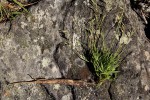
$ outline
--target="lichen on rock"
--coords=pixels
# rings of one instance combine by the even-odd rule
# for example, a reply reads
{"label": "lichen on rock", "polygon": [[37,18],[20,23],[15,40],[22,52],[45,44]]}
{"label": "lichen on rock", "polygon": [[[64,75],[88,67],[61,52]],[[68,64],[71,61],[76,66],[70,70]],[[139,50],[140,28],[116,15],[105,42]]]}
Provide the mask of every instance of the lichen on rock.
{"label": "lichen on rock", "polygon": [[[121,10],[125,11],[124,12],[123,20],[124,22],[124,26],[127,28],[126,33],[128,34],[123,34],[121,38],[118,35],[114,38],[120,40],[120,44],[128,44],[125,50],[124,55],[124,59],[118,69],[119,73],[117,79],[111,82],[107,81],[101,86],[96,88],[91,86],[86,86],[80,87],[56,84],[34,84],[36,83],[28,84],[22,83],[14,85],[15,84],[7,84],[12,82],[21,81],[27,81],[39,79],[43,78],[48,79],[64,78],[68,79],[81,80],[94,83],[94,79],[93,74],[85,61],[80,58],[73,49],[79,50],[77,52],[83,54],[82,42],[86,43],[82,37],[86,34],[82,32],[86,27],[88,21],[90,20],[92,12],[92,8],[90,8],[90,0],[42,0],[37,4],[28,8],[32,16],[27,16],[21,15],[16,18],[10,22],[0,23],[0,91],[0,95],[2,100],[36,100],[37,98],[40,100],[78,100],[82,99],[91,100],[91,99],[96,100],[102,99],[103,100],[135,100],[140,99],[145,100],[149,100],[150,96],[149,92],[150,90],[149,79],[150,67],[150,46],[148,41],[146,41],[144,33],[144,27],[141,21],[137,20],[139,19],[135,12],[131,8],[130,1],[124,0],[115,0],[112,2],[111,0],[97,1],[100,7],[100,11],[107,14],[106,19],[103,25],[104,31],[109,33],[107,42],[111,44],[110,40],[112,35],[114,35],[115,30],[112,29],[116,20],[117,15],[119,15]],[[134,33],[131,38],[129,33],[132,28]]]}

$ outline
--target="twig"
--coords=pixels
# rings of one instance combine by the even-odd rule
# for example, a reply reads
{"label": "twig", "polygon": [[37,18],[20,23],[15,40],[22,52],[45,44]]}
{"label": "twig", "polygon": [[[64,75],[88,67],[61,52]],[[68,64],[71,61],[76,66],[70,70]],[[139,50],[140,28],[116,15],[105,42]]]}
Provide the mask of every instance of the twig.
{"label": "twig", "polygon": [[9,84],[19,84],[23,83],[30,84],[28,83],[42,84],[58,84],[65,85],[78,86],[95,86],[96,84],[95,83],[91,83],[80,80],[65,79],[64,79],[36,79],[38,80],[25,81],[13,82]]}
{"label": "twig", "polygon": [[[13,10],[19,10],[23,8],[19,7],[21,6],[15,5],[12,3],[7,3],[9,4],[4,4],[5,7]],[[25,7],[33,5],[39,2],[34,2],[32,3],[22,4],[23,7]]]}

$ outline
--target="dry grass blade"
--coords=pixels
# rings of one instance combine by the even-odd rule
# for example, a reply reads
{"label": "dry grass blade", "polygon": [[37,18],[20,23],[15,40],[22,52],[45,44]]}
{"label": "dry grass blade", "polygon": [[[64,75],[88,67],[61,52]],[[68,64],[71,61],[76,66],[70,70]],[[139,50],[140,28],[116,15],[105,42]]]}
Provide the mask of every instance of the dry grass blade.
{"label": "dry grass blade", "polygon": [[0,2],[0,22],[2,22],[13,19],[18,15],[22,14],[24,12],[29,13],[27,9],[25,8],[27,7],[35,4],[39,2],[27,3],[23,4],[17,0],[13,0],[13,3],[8,3]]}
{"label": "dry grass blade", "polygon": [[11,84],[19,84],[23,83],[30,84],[28,83],[42,84],[58,84],[65,85],[78,86],[95,86],[95,84],[93,83],[86,82],[81,80],[77,80],[65,79],[39,79],[35,80],[27,81],[22,81],[10,83]]}

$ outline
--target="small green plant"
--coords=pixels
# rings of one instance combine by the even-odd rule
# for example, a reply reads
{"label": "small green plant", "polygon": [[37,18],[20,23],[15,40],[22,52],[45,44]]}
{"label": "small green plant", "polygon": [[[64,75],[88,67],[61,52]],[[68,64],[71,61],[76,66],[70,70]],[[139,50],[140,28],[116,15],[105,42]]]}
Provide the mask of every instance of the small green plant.
{"label": "small green plant", "polygon": [[[81,38],[80,40],[77,39],[78,42],[76,44],[78,45],[72,45],[74,46],[73,48],[70,42],[67,42],[73,50],[79,57],[80,58],[86,62],[88,66],[90,71],[92,72],[95,77],[94,79],[98,85],[100,85],[106,81],[111,81],[115,79],[119,71],[118,68],[122,62],[124,58],[123,56],[124,50],[126,46],[130,41],[133,34],[132,29],[126,28],[126,26],[124,23],[124,19],[125,15],[124,13],[124,9],[120,7],[117,9],[118,13],[116,15],[114,19],[114,26],[110,29],[113,31],[109,33],[109,31],[105,29],[105,23],[107,20],[107,15],[110,13],[105,11],[104,12],[100,10],[100,5],[97,4],[97,0],[90,0],[90,5],[91,3],[90,9],[92,9],[91,17],[85,22],[83,26],[79,25],[81,26],[77,27],[78,25],[78,19],[74,21],[76,28],[74,28],[75,33],[79,34],[80,32]],[[82,46],[82,50],[78,48]],[[70,39],[67,38],[66,41],[70,40]],[[80,29],[82,31],[76,31]],[[72,40],[70,41],[72,41],[75,42]]]}
{"label": "small green plant", "polygon": [[[125,26],[123,23],[123,19],[124,13],[122,10],[116,17],[116,20],[114,30],[115,30],[114,35],[109,40],[109,42],[107,38],[108,34],[103,30],[104,21],[108,19],[106,19],[106,14],[100,13],[96,0],[91,0],[91,3],[93,12],[91,20],[88,22],[87,27],[84,32],[87,37],[88,37],[87,40],[86,47],[83,43],[84,46],[83,47],[85,53],[84,57],[83,55],[80,55],[78,56],[87,62],[90,63],[89,66],[91,70],[91,66],[94,70],[94,72],[93,74],[95,75],[97,83],[100,84],[101,84],[107,80],[111,81],[112,80],[116,78],[118,72],[118,67],[119,67],[122,60],[122,56],[123,50],[126,44],[124,45],[123,43],[119,43],[121,39],[122,36],[126,35],[126,31]],[[116,39],[116,35],[120,37],[121,38]],[[129,39],[132,35],[130,33]]]}
{"label": "small green plant", "polygon": [[[98,83],[102,83],[106,80],[111,80],[115,78],[118,72],[117,69],[119,67],[121,60],[121,48],[122,48],[121,46],[117,48],[117,50],[113,52],[111,47],[107,45],[105,38],[105,36],[103,32],[100,32],[100,34],[98,34],[94,32],[95,30],[92,28],[93,31],[89,31],[88,31],[90,35],[90,37],[88,41],[88,45],[87,50],[85,56],[86,60],[90,63],[91,63],[92,66],[88,66],[90,67],[94,66],[94,71],[97,78]],[[113,41],[112,39],[112,45],[110,46],[114,47],[115,43],[114,45]],[[96,31],[100,31],[101,30],[96,30]],[[101,41],[98,40],[101,39]]]}

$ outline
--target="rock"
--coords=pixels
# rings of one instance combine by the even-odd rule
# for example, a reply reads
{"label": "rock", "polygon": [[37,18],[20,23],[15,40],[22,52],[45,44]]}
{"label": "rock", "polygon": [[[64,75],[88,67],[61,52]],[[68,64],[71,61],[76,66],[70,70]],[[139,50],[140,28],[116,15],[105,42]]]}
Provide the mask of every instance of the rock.
{"label": "rock", "polygon": [[[115,0],[113,3],[109,0],[104,0],[104,2],[98,2],[101,8],[101,12],[109,12],[104,24],[103,27],[107,32],[111,28],[114,23],[115,18],[121,9],[125,12],[124,17],[124,22],[128,30],[133,29],[135,33],[131,39],[125,39],[128,37],[123,37],[122,43],[129,43],[126,48],[123,56],[125,59],[119,68],[119,74],[116,80],[112,82],[107,81],[99,87],[81,86],[82,87],[71,86],[56,84],[34,84],[36,83],[28,84],[24,83],[16,84],[9,84],[9,83],[21,81],[27,81],[42,78],[48,79],[63,78],[78,80],[82,80],[86,82],[93,82],[93,74],[86,62],[79,58],[79,56],[72,49],[78,49],[77,53],[83,54],[83,49],[79,41],[85,33],[82,33],[82,29],[85,28],[85,24],[89,19],[92,12],[89,0],[44,0],[39,2],[39,3],[30,7],[31,15],[23,15],[19,16],[11,22],[1,23],[0,26],[0,89],[0,95],[2,100],[46,100],[92,100],[90,99],[97,100],[101,99],[108,100],[149,100],[150,96],[149,92],[150,90],[149,80],[150,52],[150,48],[149,43],[146,39],[143,23],[138,20],[139,19],[134,11],[131,9],[129,1],[123,2],[125,0]],[[109,40],[112,35],[114,30],[111,30],[108,39]],[[126,57],[124,56],[131,52],[131,54]],[[111,44],[111,40],[107,42]],[[131,41],[124,41],[129,40]]]}

